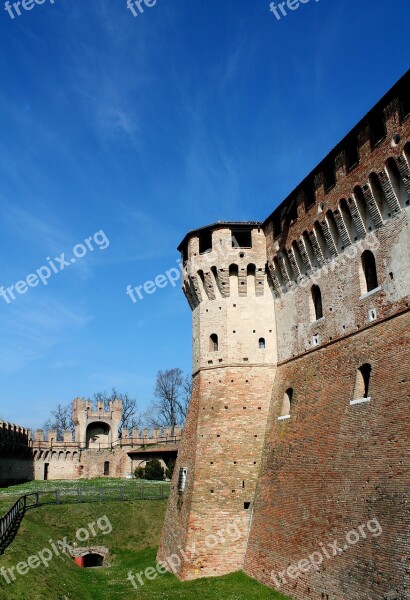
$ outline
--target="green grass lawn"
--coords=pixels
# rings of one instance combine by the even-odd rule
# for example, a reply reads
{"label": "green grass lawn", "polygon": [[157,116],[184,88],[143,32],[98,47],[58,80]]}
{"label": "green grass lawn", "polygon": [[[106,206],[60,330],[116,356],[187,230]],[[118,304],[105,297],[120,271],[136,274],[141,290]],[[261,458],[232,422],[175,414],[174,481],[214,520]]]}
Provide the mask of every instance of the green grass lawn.
{"label": "green grass lawn", "polygon": [[[16,538],[0,559],[0,567],[9,568],[46,548],[50,548],[50,542],[67,537],[69,542],[75,540],[76,531],[81,527],[87,529],[89,524],[105,516],[112,526],[112,532],[104,536],[97,526],[94,526],[99,535],[90,537],[89,545],[106,545],[110,550],[110,566],[99,569],[80,569],[67,557],[54,557],[47,568],[42,564],[37,569],[30,569],[26,575],[17,575],[16,581],[8,585],[0,574],[0,599],[27,600],[117,600],[135,598],[139,600],[214,599],[223,600],[284,599],[284,597],[250,579],[241,572],[220,578],[202,579],[191,582],[182,583],[171,574],[162,575],[135,591],[126,577],[130,569],[134,573],[156,565],[156,548],[158,544],[166,507],[166,500],[150,501],[116,502],[46,506],[28,510]],[[80,547],[87,543],[76,542]]]}
{"label": "green grass lawn", "polygon": [[123,489],[127,493],[133,493],[137,495],[142,485],[147,493],[150,488],[154,492],[158,491],[158,486],[164,487],[164,494],[166,497],[170,486],[169,482],[159,482],[136,479],[131,480],[114,478],[95,478],[97,479],[84,480],[34,481],[5,488],[0,488],[0,514],[4,514],[19,497],[23,495],[35,492],[41,492],[41,502],[50,502],[55,500],[54,490],[60,490],[64,493],[65,501],[71,495],[74,502],[78,488],[84,491],[84,496],[93,496],[98,500],[97,488],[103,488],[107,493],[111,491],[114,492]]}

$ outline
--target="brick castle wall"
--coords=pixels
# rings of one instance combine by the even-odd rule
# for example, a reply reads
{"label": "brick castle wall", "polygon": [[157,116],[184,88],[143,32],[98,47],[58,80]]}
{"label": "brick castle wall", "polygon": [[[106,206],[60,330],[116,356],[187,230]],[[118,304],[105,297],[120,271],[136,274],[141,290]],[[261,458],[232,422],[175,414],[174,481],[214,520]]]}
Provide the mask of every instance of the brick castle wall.
{"label": "brick castle wall", "polygon": [[[409,380],[408,351],[410,343],[409,312],[278,367],[263,461],[245,567],[248,574],[296,599],[367,600],[383,599],[390,590],[398,589],[403,593],[409,585],[409,537],[410,517],[407,505],[410,492],[408,453],[409,426]],[[381,537],[374,537],[368,532],[368,537],[331,560],[326,560],[318,572],[312,570],[294,579],[285,575],[286,582],[278,586],[273,577],[318,550],[337,539],[342,547],[347,533],[376,517],[383,531]],[[350,406],[349,400],[354,399],[355,373],[358,365],[369,361],[374,369],[370,389],[371,402]],[[294,389],[294,404],[289,421],[277,421],[284,392],[291,385]]]}
{"label": "brick castle wall", "polygon": [[3,486],[26,481],[33,479],[33,469],[32,456],[29,447],[29,442],[30,434],[29,430],[11,423],[0,421],[0,486]]}

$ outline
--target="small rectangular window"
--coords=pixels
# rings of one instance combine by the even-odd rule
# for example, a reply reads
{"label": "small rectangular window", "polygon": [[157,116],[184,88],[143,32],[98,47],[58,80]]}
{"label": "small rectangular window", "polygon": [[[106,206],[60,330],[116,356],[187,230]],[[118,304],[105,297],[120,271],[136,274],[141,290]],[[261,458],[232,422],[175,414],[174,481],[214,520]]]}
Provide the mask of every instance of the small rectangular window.
{"label": "small rectangular window", "polygon": [[232,229],[232,248],[252,248],[252,233],[251,229],[243,229],[237,228],[239,229]]}
{"label": "small rectangular window", "polygon": [[335,185],[336,181],[336,176],[335,165],[334,160],[329,160],[329,161],[325,163],[323,170],[324,178],[325,191],[327,192],[328,191]]}
{"label": "small rectangular window", "polygon": [[347,170],[349,171],[353,169],[359,162],[359,157],[358,144],[356,136],[350,138],[347,142],[345,147],[346,161]]}
{"label": "small rectangular window", "polygon": [[281,210],[277,210],[273,215],[274,239],[278,238],[279,236],[282,232],[282,212]]}
{"label": "small rectangular window", "polygon": [[291,223],[297,220],[298,216],[297,207],[297,203],[296,198],[293,198],[290,202],[287,209],[287,213],[288,221]]}
{"label": "small rectangular window", "polygon": [[305,200],[305,205],[306,209],[307,209],[314,205],[316,201],[315,189],[314,188],[313,181],[304,188]]}
{"label": "small rectangular window", "polygon": [[199,254],[203,254],[212,250],[212,231],[208,230],[204,231],[199,234]]}
{"label": "small rectangular window", "polygon": [[188,469],[186,468],[180,468],[179,472],[178,483],[178,491],[179,493],[183,493],[185,491],[187,476]]}
{"label": "small rectangular window", "polygon": [[386,128],[386,124],[384,118],[383,112],[378,110],[373,116],[370,121],[370,125],[371,137],[372,146],[374,147],[386,137],[387,133]]}

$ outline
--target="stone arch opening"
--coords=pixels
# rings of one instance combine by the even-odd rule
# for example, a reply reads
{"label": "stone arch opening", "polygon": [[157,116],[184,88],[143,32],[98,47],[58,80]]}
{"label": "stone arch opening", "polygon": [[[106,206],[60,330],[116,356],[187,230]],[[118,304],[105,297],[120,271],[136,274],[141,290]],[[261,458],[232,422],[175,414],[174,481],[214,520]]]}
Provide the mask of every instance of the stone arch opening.
{"label": "stone arch opening", "polygon": [[101,422],[93,422],[88,425],[86,433],[86,445],[87,449],[92,449],[107,448],[110,443],[110,436],[111,430],[109,425],[105,423]]}
{"label": "stone arch opening", "polygon": [[95,553],[89,553],[83,556],[83,564],[84,568],[92,568],[99,567],[103,566],[104,557],[102,555]]}

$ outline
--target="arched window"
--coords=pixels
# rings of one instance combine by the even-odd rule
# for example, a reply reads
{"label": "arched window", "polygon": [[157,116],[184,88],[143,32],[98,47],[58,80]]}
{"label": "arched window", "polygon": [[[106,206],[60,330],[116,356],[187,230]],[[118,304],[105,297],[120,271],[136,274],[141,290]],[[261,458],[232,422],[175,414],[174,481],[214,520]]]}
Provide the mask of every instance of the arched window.
{"label": "arched window", "polygon": [[311,311],[312,321],[316,321],[323,318],[323,313],[322,300],[321,291],[318,285],[313,285],[311,289]]}
{"label": "arched window", "polygon": [[293,390],[292,388],[288,388],[285,393],[284,396],[282,405],[281,414],[282,417],[290,415],[293,396]]}
{"label": "arched window", "polygon": [[219,347],[217,334],[211,334],[211,335],[209,339],[209,350],[212,352],[217,352]]}
{"label": "arched window", "polygon": [[370,380],[372,368],[370,364],[366,363],[361,366],[357,371],[356,381],[354,395],[355,399],[369,398],[369,392]]}
{"label": "arched window", "polygon": [[108,476],[109,475],[110,465],[109,461],[105,461],[104,464],[104,476]]}
{"label": "arched window", "polygon": [[266,345],[265,342],[265,338],[259,338],[259,349],[265,349]]}
{"label": "arched window", "polygon": [[378,282],[376,264],[375,258],[372,252],[367,249],[362,255],[361,259],[362,273],[361,281],[362,293],[366,293],[378,288]]}

